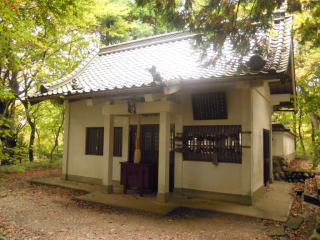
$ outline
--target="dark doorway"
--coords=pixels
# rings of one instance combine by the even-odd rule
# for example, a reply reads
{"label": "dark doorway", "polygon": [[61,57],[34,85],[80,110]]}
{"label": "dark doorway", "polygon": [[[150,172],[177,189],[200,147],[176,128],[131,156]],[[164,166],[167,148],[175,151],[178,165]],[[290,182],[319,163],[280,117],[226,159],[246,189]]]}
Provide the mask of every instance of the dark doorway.
{"label": "dark doorway", "polygon": [[[141,125],[141,162],[144,163],[153,163],[157,165],[158,166],[159,143],[159,125],[155,124],[156,125]],[[133,162],[134,160],[135,141],[137,129],[137,125],[131,125],[130,127],[129,148],[129,162]]]}
{"label": "dark doorway", "polygon": [[265,129],[263,129],[263,155],[264,163],[263,161],[264,175],[264,185],[267,185],[270,181],[270,131]]}
{"label": "dark doorway", "polygon": [[174,190],[174,180],[175,162],[175,150],[174,152],[175,146],[175,126],[173,123],[170,127],[170,156],[169,173],[169,192],[173,192]]}

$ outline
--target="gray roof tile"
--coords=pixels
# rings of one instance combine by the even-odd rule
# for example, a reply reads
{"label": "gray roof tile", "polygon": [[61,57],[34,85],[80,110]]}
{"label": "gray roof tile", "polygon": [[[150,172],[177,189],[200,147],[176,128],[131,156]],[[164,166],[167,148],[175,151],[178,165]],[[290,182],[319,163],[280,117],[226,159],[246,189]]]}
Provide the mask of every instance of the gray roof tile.
{"label": "gray roof tile", "polygon": [[210,61],[215,54],[212,50],[208,49],[207,53],[207,57],[201,58],[202,50],[195,47],[195,34],[184,32],[179,32],[160,35],[143,39],[101,48],[99,52],[94,52],[86,59],[71,73],[57,81],[44,85],[47,92],[39,92],[29,97],[34,98],[43,96],[62,95],[69,95],[108,90],[116,89],[140,87],[147,86],[154,81],[149,69],[154,65],[161,76],[163,81],[168,84],[173,81],[195,81],[201,79],[206,79],[244,75],[248,75],[269,74],[271,69],[278,73],[285,73],[288,69],[291,46],[291,33],[292,17],[284,17],[277,20],[273,26],[271,37],[267,38],[265,34],[261,34],[261,39],[268,42],[268,54],[266,58],[267,63],[261,71],[257,72],[250,72],[246,70],[239,71],[239,67],[246,64],[250,57],[253,53],[241,58],[232,50],[232,46],[228,43],[224,43],[223,54],[214,65],[203,66],[206,61]]}

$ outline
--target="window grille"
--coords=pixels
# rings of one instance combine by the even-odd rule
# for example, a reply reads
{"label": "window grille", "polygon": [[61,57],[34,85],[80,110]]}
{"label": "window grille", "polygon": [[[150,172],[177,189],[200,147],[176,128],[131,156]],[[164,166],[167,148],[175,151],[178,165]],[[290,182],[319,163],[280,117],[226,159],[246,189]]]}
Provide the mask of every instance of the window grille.
{"label": "window grille", "polygon": [[209,120],[222,119],[226,119],[228,118],[227,114],[227,110],[226,95],[224,92],[212,92],[214,93],[195,94],[192,96],[192,100],[193,110],[194,120]]}
{"label": "window grille", "polygon": [[86,129],[86,154],[89,155],[103,155],[104,128],[102,127],[89,127],[87,128]]}
{"label": "window grille", "polygon": [[201,161],[220,162],[241,163],[242,159],[241,134],[241,125],[216,125],[214,126],[184,126],[183,133],[182,141],[183,147],[182,151],[184,160]]}

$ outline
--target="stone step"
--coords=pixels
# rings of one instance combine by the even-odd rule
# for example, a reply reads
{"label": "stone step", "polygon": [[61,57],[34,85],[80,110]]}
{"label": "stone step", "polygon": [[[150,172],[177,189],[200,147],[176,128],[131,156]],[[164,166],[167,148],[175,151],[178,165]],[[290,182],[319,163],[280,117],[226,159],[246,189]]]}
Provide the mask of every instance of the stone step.
{"label": "stone step", "polygon": [[317,176],[316,178],[316,182],[318,194],[320,197],[320,177]]}
{"label": "stone step", "polygon": [[304,193],[304,201],[311,204],[318,206],[320,206],[319,196],[317,195],[312,195]]}

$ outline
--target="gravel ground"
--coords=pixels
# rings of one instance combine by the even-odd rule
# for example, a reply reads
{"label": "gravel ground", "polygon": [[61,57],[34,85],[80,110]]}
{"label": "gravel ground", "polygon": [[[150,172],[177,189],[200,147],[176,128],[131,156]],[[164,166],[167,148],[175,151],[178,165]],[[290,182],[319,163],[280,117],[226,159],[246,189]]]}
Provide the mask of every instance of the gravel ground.
{"label": "gravel ground", "polygon": [[82,203],[71,199],[80,193],[64,189],[44,186],[31,185],[26,181],[34,177],[58,173],[58,169],[46,170],[34,171],[23,174],[0,175],[0,225],[8,239],[80,239],[168,239],[238,239],[270,239],[267,234],[269,227],[277,223],[252,218],[218,213],[184,209],[179,209],[167,216],[161,216]]}

